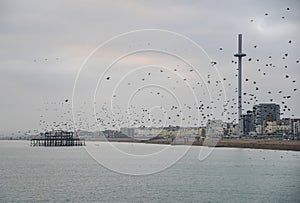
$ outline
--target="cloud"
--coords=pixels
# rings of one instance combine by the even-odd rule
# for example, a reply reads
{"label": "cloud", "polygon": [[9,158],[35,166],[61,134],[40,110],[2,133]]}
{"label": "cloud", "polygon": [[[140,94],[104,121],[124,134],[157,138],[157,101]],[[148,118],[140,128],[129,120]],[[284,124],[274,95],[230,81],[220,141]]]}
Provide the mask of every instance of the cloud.
{"label": "cloud", "polygon": [[[292,89],[299,88],[299,82],[292,83],[290,79],[284,79],[280,85],[277,81],[286,74],[296,79],[300,72],[299,66],[296,62],[299,58],[299,52],[300,42],[298,37],[300,20],[299,5],[298,1],[241,1],[237,0],[225,1],[165,1],[161,2],[153,1],[108,1],[84,0],[70,1],[43,1],[33,0],[25,1],[6,0],[0,2],[0,44],[0,79],[1,83],[0,90],[4,96],[9,96],[0,105],[0,110],[6,113],[0,115],[4,127],[0,131],[12,131],[20,128],[17,124],[11,124],[22,122],[29,109],[35,109],[30,105],[15,111],[14,107],[8,105],[10,99],[16,103],[25,101],[29,104],[38,105],[43,95],[47,95],[47,99],[56,99],[72,93],[72,84],[81,65],[92,50],[105,41],[119,34],[133,30],[151,28],[166,29],[186,35],[202,46],[212,59],[218,62],[217,66],[222,77],[228,78],[225,83],[229,97],[234,99],[236,83],[235,79],[236,65],[230,61],[236,59],[232,56],[236,51],[236,35],[242,32],[244,36],[244,49],[248,56],[244,61],[244,76],[256,80],[263,86],[273,89],[283,89],[294,96],[289,104],[296,116],[300,117],[300,112],[296,105],[300,99],[297,92],[291,92]],[[135,65],[157,61],[158,58],[148,55],[138,55],[128,58],[126,63]],[[29,115],[27,119],[28,128],[35,125],[37,117]],[[122,47],[114,46],[110,53],[115,56],[122,52]],[[256,94],[263,101],[269,100],[262,91]],[[276,69],[267,68],[266,63],[276,64]],[[280,96],[274,94],[274,101],[281,102]],[[12,111],[10,119],[6,119],[8,112],[8,108]],[[288,51],[289,55],[284,61],[281,57]],[[254,85],[245,84],[245,89],[249,88],[249,92]],[[173,48],[179,44],[175,41],[169,47]],[[248,57],[252,57],[253,61],[247,62]],[[263,76],[262,72],[266,72],[268,76]],[[252,62],[259,58],[260,62]],[[293,113],[289,112],[285,116],[289,116]],[[261,73],[256,69],[262,68]],[[272,59],[268,59],[269,55],[272,55]],[[291,45],[287,42],[292,39]],[[256,50],[252,47],[257,44]],[[286,64],[289,68],[284,68]],[[26,95],[26,99],[21,95]]]}

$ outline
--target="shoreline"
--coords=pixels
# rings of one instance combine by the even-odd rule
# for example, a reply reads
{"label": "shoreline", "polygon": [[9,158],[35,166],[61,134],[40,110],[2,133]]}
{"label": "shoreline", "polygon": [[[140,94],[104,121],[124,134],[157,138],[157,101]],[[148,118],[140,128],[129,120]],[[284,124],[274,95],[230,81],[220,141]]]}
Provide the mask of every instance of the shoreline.
{"label": "shoreline", "polygon": [[165,139],[155,140],[139,140],[131,138],[96,138],[92,139],[86,139],[86,141],[94,141],[117,142],[137,143],[154,144],[177,145],[184,145],[201,146],[216,147],[235,148],[239,148],[260,149],[279,150],[296,151],[300,151],[300,140],[279,140],[257,139],[224,139],[217,141],[212,142],[208,141],[203,142],[194,140],[194,142],[190,141],[191,142],[178,141],[175,143],[170,140]]}
{"label": "shoreline", "polygon": [[243,139],[245,140],[242,139],[238,140],[222,140],[218,143],[216,147],[222,147],[237,148],[241,148],[260,149],[279,150],[298,151],[300,151],[300,140],[268,140],[262,139],[264,140]]}
{"label": "shoreline", "polygon": [[[232,139],[210,140],[198,141],[196,140],[192,141],[184,142],[184,140],[176,140],[176,142],[173,142],[169,139],[165,139],[145,140],[130,138],[106,138],[103,137],[99,138],[88,138],[84,140],[90,142],[96,141],[105,142],[116,142],[137,143],[152,144],[177,145],[181,145],[204,146],[210,147],[239,148],[260,149],[277,150],[296,151],[300,151],[300,140],[280,140],[258,139],[242,139],[244,138],[236,139]],[[0,139],[6,141],[16,141],[21,140],[31,142],[27,139]]]}

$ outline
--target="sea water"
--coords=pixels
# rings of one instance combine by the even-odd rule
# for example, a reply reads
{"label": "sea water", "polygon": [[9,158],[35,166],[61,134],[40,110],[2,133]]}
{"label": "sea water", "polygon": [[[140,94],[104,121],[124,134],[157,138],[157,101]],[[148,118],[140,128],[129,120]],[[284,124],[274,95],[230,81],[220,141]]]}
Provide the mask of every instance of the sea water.
{"label": "sea water", "polygon": [[[134,176],[115,172],[100,164],[90,156],[84,147],[30,147],[28,141],[0,141],[0,202],[125,202],[300,202],[300,153],[291,151],[225,148],[215,148],[206,159],[199,161],[198,157],[201,147],[191,147],[185,155],[170,167],[160,172],[148,175]],[[125,143],[113,143],[123,149],[129,149],[135,147],[143,148],[143,144]],[[144,144],[146,150],[154,149],[157,145]],[[105,148],[109,143],[98,142],[97,146]],[[87,142],[87,145],[95,145],[95,142]],[[182,146],[172,146],[176,150]],[[115,160],[120,162],[125,160]]]}

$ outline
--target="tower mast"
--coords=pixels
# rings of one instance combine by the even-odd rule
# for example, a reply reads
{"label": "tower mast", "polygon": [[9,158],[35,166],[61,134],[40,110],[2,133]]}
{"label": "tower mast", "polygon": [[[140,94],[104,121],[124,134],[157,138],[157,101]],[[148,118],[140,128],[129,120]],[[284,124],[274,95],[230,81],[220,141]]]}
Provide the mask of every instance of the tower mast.
{"label": "tower mast", "polygon": [[238,130],[239,135],[243,135],[244,133],[243,126],[242,109],[242,57],[244,57],[247,55],[244,53],[242,53],[242,34],[239,34],[238,37],[238,53],[234,54],[235,57],[238,57],[238,127],[239,125]]}

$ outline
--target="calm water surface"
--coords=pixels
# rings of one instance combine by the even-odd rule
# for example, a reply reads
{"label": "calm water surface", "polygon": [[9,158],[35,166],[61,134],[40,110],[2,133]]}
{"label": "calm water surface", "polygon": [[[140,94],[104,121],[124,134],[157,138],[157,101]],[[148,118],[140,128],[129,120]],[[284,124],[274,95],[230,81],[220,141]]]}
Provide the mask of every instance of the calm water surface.
{"label": "calm water surface", "polygon": [[[0,169],[1,173],[0,186],[0,202],[120,202],[300,202],[300,152],[267,150],[216,148],[205,161],[198,161],[199,147],[194,147],[177,163],[163,172],[145,176],[132,176],[119,174],[111,171],[100,165],[90,157],[84,148],[76,147],[49,148],[37,147],[29,147],[28,141],[0,141]],[[117,143],[124,148],[129,148],[139,144],[125,143]],[[99,147],[106,144],[101,142]]]}

